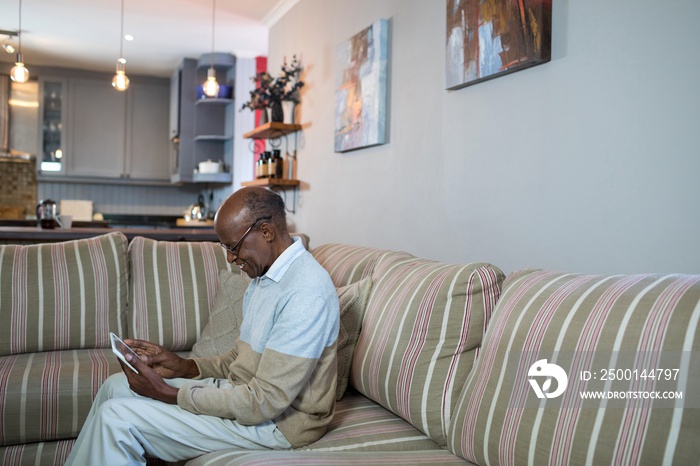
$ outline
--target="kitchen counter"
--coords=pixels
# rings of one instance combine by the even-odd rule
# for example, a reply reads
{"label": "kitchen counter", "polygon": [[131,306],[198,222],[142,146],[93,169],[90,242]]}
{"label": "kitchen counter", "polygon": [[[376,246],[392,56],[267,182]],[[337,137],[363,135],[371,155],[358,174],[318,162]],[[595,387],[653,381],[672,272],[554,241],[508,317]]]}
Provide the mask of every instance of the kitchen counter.
{"label": "kitchen counter", "polygon": [[157,229],[143,228],[76,228],[64,229],[60,228],[50,229],[43,229],[35,226],[31,227],[11,226],[7,227],[0,227],[0,244],[23,244],[66,241],[70,240],[93,237],[117,230],[122,232],[130,240],[137,236],[140,236],[157,240],[174,241],[219,241],[213,228],[161,228]]}

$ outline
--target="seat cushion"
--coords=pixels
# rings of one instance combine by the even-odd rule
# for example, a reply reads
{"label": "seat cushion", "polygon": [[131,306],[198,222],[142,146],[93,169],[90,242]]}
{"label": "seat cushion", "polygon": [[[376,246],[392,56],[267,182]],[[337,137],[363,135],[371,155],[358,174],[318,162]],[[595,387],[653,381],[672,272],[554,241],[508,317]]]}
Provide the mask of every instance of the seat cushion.
{"label": "seat cushion", "polygon": [[[169,242],[136,237],[129,244],[129,255],[131,267],[129,294],[129,336],[154,342],[172,351],[187,351],[191,349],[207,323],[218,290],[219,270],[233,270],[227,261],[225,251],[215,242]],[[241,273],[236,267],[234,273]]]}
{"label": "seat cushion", "polygon": [[121,232],[111,233],[91,238],[64,242],[33,245],[0,245],[0,355],[82,348],[109,347],[109,331],[122,333],[126,327],[127,285],[127,239]]}
{"label": "seat cushion", "polygon": [[318,441],[299,450],[271,452],[258,452],[227,450],[204,455],[187,463],[188,466],[206,465],[285,464],[323,464],[470,464],[443,449],[409,423],[353,390],[349,389],[345,396],[336,405],[336,412],[326,434]]}
{"label": "seat cushion", "polygon": [[0,463],[4,466],[62,466],[65,462],[76,439],[74,439],[51,442],[44,442],[0,447]]}
{"label": "seat cushion", "polygon": [[440,445],[446,445],[446,434],[453,406],[471,369],[486,326],[499,295],[504,273],[489,264],[454,265],[415,258],[403,253],[383,255],[374,267],[372,289],[352,364],[351,383],[360,392],[405,419]]}
{"label": "seat cushion", "polygon": [[[526,269],[508,276],[491,324],[486,333],[479,358],[458,401],[448,436],[450,451],[479,464],[697,464],[700,448],[700,276],[665,275],[584,275]],[[651,399],[649,394],[681,392],[684,399]],[[603,396],[607,399],[585,399],[586,396]]]}
{"label": "seat cushion", "polygon": [[0,425],[0,446],[75,438],[79,432],[92,404],[95,395],[105,379],[110,375],[121,370],[117,359],[110,349],[80,349],[4,356],[0,358],[0,398],[2,418]]}

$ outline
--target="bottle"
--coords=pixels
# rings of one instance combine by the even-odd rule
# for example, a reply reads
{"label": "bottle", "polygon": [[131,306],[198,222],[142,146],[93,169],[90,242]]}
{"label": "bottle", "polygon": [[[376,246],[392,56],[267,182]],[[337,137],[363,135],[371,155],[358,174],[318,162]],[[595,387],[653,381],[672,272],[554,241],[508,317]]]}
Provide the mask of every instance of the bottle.
{"label": "bottle", "polygon": [[268,152],[267,165],[267,177],[269,178],[273,178],[275,177],[276,169],[276,161],[271,153]]}
{"label": "bottle", "polygon": [[278,149],[274,150],[273,151],[273,156],[275,160],[275,178],[279,179],[283,179],[284,164],[283,160],[281,156],[281,151]]}

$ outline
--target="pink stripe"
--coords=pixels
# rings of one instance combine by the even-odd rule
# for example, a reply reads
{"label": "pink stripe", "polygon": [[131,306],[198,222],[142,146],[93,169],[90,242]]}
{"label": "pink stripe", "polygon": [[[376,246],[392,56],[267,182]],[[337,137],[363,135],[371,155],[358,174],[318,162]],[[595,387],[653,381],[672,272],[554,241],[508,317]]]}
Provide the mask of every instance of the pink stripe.
{"label": "pink stripe", "polygon": [[27,324],[26,320],[27,316],[27,294],[28,257],[27,259],[28,248],[18,246],[15,250],[13,271],[12,290],[12,303],[10,325],[11,330],[10,335],[10,353],[17,354],[26,352],[27,334]]}
{"label": "pink stripe", "polygon": [[[0,356],[0,386],[2,389],[0,392],[0,420],[5,420],[5,415],[4,408],[8,402],[6,388],[8,385],[9,378],[17,360],[18,356],[14,355]],[[0,422],[0,445],[5,445],[6,439],[5,426],[5,422]]]}

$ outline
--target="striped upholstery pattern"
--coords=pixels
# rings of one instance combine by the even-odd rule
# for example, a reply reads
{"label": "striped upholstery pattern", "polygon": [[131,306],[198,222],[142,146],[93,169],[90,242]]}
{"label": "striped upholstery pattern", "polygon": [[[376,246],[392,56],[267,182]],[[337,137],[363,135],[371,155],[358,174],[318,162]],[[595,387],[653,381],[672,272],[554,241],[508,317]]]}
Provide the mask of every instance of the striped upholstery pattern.
{"label": "striped upholstery pattern", "polygon": [[340,287],[349,285],[371,275],[377,262],[383,257],[387,255],[395,255],[399,253],[389,251],[356,246],[341,244],[325,244],[313,250],[313,254],[317,261],[328,271],[335,286]]}
{"label": "striped upholstery pattern", "polygon": [[336,404],[336,412],[327,432],[320,440],[302,449],[291,452],[258,452],[227,450],[208,454],[188,462],[187,466],[219,465],[310,464],[328,465],[333,464],[454,464],[464,465],[469,463],[445,450],[405,421],[355,391],[349,390],[343,398]]}
{"label": "striped upholstery pattern", "polygon": [[97,237],[59,243],[35,245],[0,245],[0,356],[38,351],[102,347],[109,346],[109,330],[120,331],[125,328],[127,293],[126,237],[119,231]]}
{"label": "striped upholstery pattern", "polygon": [[[131,266],[131,283],[129,299],[130,337],[151,341],[174,351],[190,350],[206,325],[218,288],[218,272],[224,269],[231,271],[231,265],[227,262],[225,251],[215,242],[166,242],[137,237],[132,240],[129,246],[129,255]],[[235,267],[236,274],[241,272]]]}
{"label": "striped upholstery pattern", "polygon": [[398,465],[405,466],[447,465],[464,466],[474,465],[454,455],[446,450],[375,452],[328,452],[308,451],[300,452],[272,451],[256,452],[236,450],[224,450],[226,451],[209,454],[199,457],[186,463],[186,466],[305,466],[316,465],[320,466],[339,465],[362,465],[375,466],[379,465],[394,466]]}
{"label": "striped upholstery pattern", "polygon": [[0,445],[4,446],[77,437],[81,427],[88,413],[95,395],[104,380],[111,374],[120,371],[120,366],[110,349],[80,349],[12,355],[0,357],[0,402],[2,421],[0,425]]}
{"label": "striped upholstery pattern", "polygon": [[446,434],[453,406],[471,369],[487,323],[499,297],[503,274],[500,270],[488,264],[453,265],[416,258],[404,253],[384,254],[374,266],[373,285],[351,369],[351,384],[360,392],[405,419],[440,445],[446,445]]}
{"label": "striped upholstery pattern", "polygon": [[[690,355],[696,358],[700,349],[700,276],[656,275],[596,276],[533,270],[526,270],[508,276],[492,321],[485,336],[479,359],[459,399],[449,434],[449,448],[458,455],[479,464],[696,464],[700,455],[700,412],[697,398],[700,393],[698,365],[695,360],[695,374],[691,373]],[[563,394],[558,397],[540,400],[529,382],[532,363],[542,359],[560,366],[569,377]],[[660,400],[640,399],[583,401],[581,393],[589,390],[656,391],[662,386],[684,392],[686,400]],[[630,376],[629,381],[605,382],[603,369],[630,369],[679,368],[678,379],[669,383]],[[582,375],[583,369],[597,374],[588,381]],[[542,380],[539,384],[543,391],[547,384]]]}
{"label": "striped upholstery pattern", "polygon": [[0,463],[4,466],[62,466],[65,462],[76,439],[62,440],[54,442],[44,442],[4,447],[0,447]]}

